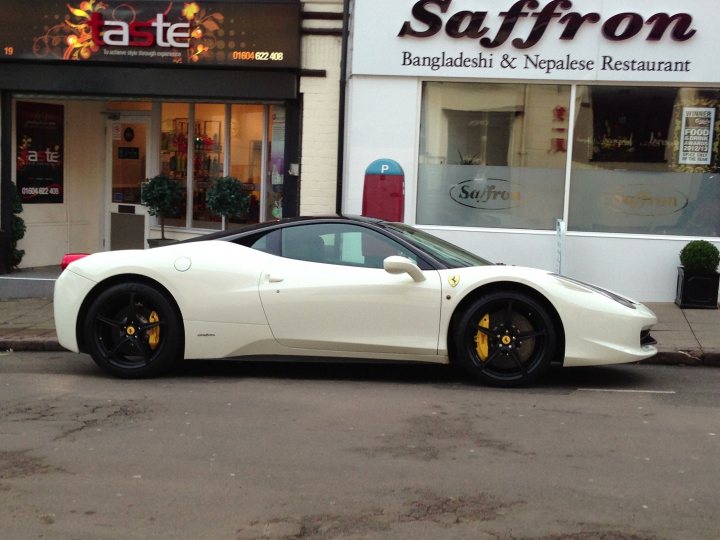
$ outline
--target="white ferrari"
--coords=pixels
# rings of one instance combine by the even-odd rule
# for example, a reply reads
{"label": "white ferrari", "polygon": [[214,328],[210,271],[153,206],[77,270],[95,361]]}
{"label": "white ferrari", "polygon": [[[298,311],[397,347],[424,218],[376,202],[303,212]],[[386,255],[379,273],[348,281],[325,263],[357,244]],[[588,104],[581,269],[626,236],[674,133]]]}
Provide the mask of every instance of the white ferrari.
{"label": "white ferrari", "polygon": [[458,247],[407,225],[364,218],[327,218],[298,218],[212,234],[161,248],[96,253],[72,261],[56,282],[54,300],[56,328],[60,344],[73,352],[87,352],[102,369],[120,378],[159,376],[181,359],[284,357],[366,359],[461,364],[479,381],[500,387],[528,384],[543,374],[552,362],[576,366],[635,362],[657,354],[649,331],[658,318],[644,305],[589,284],[538,269],[493,264]]}

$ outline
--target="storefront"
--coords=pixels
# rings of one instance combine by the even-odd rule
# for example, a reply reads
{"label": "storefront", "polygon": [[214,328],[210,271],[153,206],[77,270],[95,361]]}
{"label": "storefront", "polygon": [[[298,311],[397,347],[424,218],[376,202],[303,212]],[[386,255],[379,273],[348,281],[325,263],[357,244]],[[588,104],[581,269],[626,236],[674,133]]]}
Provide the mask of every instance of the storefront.
{"label": "storefront", "polygon": [[[2,211],[3,231],[10,227],[12,190],[17,186],[28,230],[21,244],[26,253],[20,266],[56,265],[64,252],[146,247],[146,239],[159,236],[157,224],[140,201],[141,184],[145,179],[164,174],[182,186],[184,200],[166,221],[166,235],[177,240],[221,228],[298,214],[300,101],[298,92],[300,59],[300,1],[287,0],[177,2],[157,1],[113,2],[40,0],[6,9],[0,51]],[[249,204],[242,214],[226,220],[209,212],[205,194],[215,178],[235,177],[248,195]]]}
{"label": "storefront", "polygon": [[385,159],[404,174],[403,219],[497,261],[543,268],[591,281],[645,301],[669,301],[674,298],[678,252],[689,239],[704,238],[720,244],[720,66],[714,54],[720,43],[713,25],[714,1],[702,0],[646,2],[642,0],[397,0],[357,0],[354,5],[345,190],[342,204],[346,213],[360,213],[377,195],[369,182],[371,164]]}

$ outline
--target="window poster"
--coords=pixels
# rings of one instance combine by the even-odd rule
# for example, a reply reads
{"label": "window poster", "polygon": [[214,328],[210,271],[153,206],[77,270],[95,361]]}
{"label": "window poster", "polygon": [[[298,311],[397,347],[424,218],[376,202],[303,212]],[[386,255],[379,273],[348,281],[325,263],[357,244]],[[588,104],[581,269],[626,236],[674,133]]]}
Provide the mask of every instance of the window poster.
{"label": "window poster", "polygon": [[685,107],[682,111],[681,137],[678,163],[690,165],[707,165],[711,163],[715,114],[715,107]]}
{"label": "window poster", "polygon": [[64,109],[62,105],[28,102],[16,102],[16,132],[17,138],[16,173],[17,187],[23,203],[63,203],[63,163],[64,159],[63,148],[63,139]]}

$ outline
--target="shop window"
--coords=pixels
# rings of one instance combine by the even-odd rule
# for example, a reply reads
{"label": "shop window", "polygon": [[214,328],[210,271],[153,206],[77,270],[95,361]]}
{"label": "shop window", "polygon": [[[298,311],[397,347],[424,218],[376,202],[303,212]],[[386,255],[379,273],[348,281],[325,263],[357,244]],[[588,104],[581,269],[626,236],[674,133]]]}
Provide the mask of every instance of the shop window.
{"label": "shop window", "polygon": [[183,186],[185,193],[182,203],[174,215],[166,217],[166,225],[186,227],[187,188],[188,170],[187,162],[188,158],[188,142],[190,105],[185,103],[163,103],[161,111],[162,118],[161,129],[160,160],[161,173],[175,180]]}
{"label": "shop window", "polygon": [[192,228],[217,229],[221,228],[221,217],[211,213],[207,207],[206,200],[206,193],[213,180],[224,176],[225,129],[225,104],[196,104],[194,110],[192,168],[192,193],[193,197],[192,212]]}
{"label": "shop window", "polygon": [[267,138],[269,145],[269,164],[265,186],[266,193],[264,199],[266,219],[279,219],[283,217],[282,212],[285,165],[284,161],[286,120],[285,107],[278,105],[270,106]]}
{"label": "shop window", "polygon": [[246,215],[231,218],[229,227],[235,227],[248,223],[257,223],[259,219],[262,178],[262,147],[264,116],[264,105],[232,105],[231,112],[229,158],[230,168],[229,175],[241,181],[249,196],[248,211]]}
{"label": "shop window", "polygon": [[598,87],[578,86],[570,188],[569,229],[577,231],[713,236],[720,236],[720,176],[718,172],[718,132],[720,91],[713,89],[650,87]]}
{"label": "shop window", "polygon": [[246,224],[281,218],[284,177],[285,107],[275,105],[162,103],[161,172],[180,182],[185,188],[185,199],[177,214],[166,220],[166,224],[197,229],[220,229],[223,225],[221,217],[212,214],[207,207],[207,192],[215,179],[225,176],[235,177],[249,196],[248,209],[240,215],[230,217],[224,225],[228,228],[236,228]]}
{"label": "shop window", "polygon": [[423,87],[419,169],[418,174],[417,219],[418,224],[510,228],[554,229],[556,220],[562,216],[565,173],[570,86],[559,85],[489,84],[426,82]]}

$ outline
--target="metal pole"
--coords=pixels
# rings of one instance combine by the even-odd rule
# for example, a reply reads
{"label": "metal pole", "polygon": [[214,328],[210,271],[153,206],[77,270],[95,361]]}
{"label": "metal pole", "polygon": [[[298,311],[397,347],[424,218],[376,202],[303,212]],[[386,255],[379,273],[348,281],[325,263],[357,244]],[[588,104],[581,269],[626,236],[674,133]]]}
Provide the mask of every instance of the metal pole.
{"label": "metal pole", "polygon": [[12,233],[14,186],[11,178],[12,166],[12,95],[10,91],[4,90],[0,92],[0,228],[2,236],[0,240],[0,273],[9,273],[12,268],[11,237]]}

